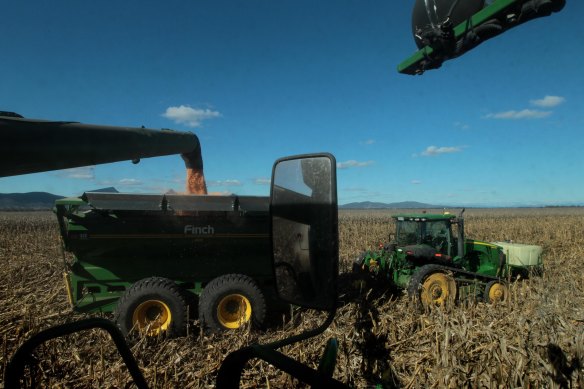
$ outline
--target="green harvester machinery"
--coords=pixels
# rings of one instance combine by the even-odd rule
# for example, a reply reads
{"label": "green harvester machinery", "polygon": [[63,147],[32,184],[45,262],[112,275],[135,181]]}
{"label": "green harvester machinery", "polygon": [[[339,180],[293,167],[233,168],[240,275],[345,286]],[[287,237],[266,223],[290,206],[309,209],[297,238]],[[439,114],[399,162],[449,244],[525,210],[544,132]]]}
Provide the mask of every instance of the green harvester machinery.
{"label": "green harvester machinery", "polygon": [[402,289],[407,289],[408,293],[426,307],[441,306],[451,303],[456,299],[474,298],[492,302],[505,300],[508,295],[507,280],[519,275],[526,277],[532,274],[539,274],[543,269],[542,256],[542,248],[538,246],[504,242],[491,243],[465,238],[463,211],[457,216],[447,213],[442,214],[412,213],[393,216],[396,227],[395,235],[388,244],[383,245],[377,250],[369,250],[362,253],[353,265],[354,272],[366,280],[371,279]]}
{"label": "green harvester machinery", "polygon": [[443,62],[460,56],[475,48],[482,43],[524,23],[538,18],[545,17],[562,10],[566,4],[566,0],[415,0],[412,16],[412,31],[415,42],[419,50],[398,65],[398,71],[404,74],[419,75],[428,70],[440,68]]}
{"label": "green harvester machinery", "polygon": [[[136,194],[87,192],[81,196],[57,200],[55,205],[64,251],[73,255],[65,255],[65,281],[70,301],[75,311],[87,313],[113,312],[115,321],[125,335],[134,330],[151,335],[163,333],[173,336],[185,334],[189,317],[197,311],[202,326],[212,330],[235,329],[248,323],[262,327],[275,294],[272,268],[268,197],[161,194]],[[122,127],[86,124],[76,122],[30,119],[11,112],[0,112],[0,129],[5,140],[0,145],[0,177],[130,160],[137,164],[142,158],[179,154],[190,161],[189,166],[203,170],[201,147],[197,136],[192,133],[166,129],[158,130],[141,127]]]}
{"label": "green harvester machinery", "polygon": [[135,328],[153,335],[165,331],[171,335],[183,335],[186,330],[189,310],[194,311],[192,304],[198,299],[199,318],[203,326],[214,330],[238,328],[249,322],[259,326],[264,324],[269,297],[275,294],[271,262],[269,227],[269,197],[160,194],[134,194],[87,192],[80,197],[56,200],[55,209],[65,250],[73,254],[75,259],[66,261],[65,280],[71,305],[78,312],[113,312],[115,320],[125,335]]}
{"label": "green harvester machinery", "polygon": [[[22,387],[22,378],[36,348],[52,339],[97,327],[110,333],[137,388],[149,387],[123,336],[134,330],[150,335],[182,335],[186,330],[190,307],[197,296],[200,324],[211,329],[236,329],[247,323],[264,324],[270,295],[292,305],[329,312],[325,321],[315,328],[269,344],[251,344],[227,355],[217,375],[217,388],[238,388],[247,361],[261,359],[312,387],[341,388],[348,387],[333,378],[338,342],[330,338],[317,370],[281,354],[278,349],[322,334],[334,320],[337,305],[338,247],[338,224],[335,159],[329,154],[288,157],[278,160],[273,167],[271,198],[238,196],[148,195],[89,192],[80,197],[58,200],[55,209],[65,250],[73,254],[73,260],[66,258],[65,280],[71,304],[80,312],[113,312],[117,325],[103,318],[90,318],[49,328],[36,334],[22,344],[5,367],[5,388]],[[490,243],[465,238],[463,217],[422,214],[395,215],[396,233],[388,245],[362,254],[354,264],[355,272],[406,289],[427,307],[446,304],[458,297],[477,296],[492,301],[504,300],[509,292],[505,281],[516,275],[542,271],[541,247],[504,242]],[[0,148],[0,177],[129,160],[136,164],[143,158],[175,154],[194,155],[196,166],[202,168],[199,139],[193,134],[168,130],[87,125],[74,122],[31,120],[11,112],[0,112],[0,129],[4,135]],[[416,0],[412,16],[412,31],[419,50],[398,66],[399,73],[418,75],[441,66],[444,61],[463,55],[485,41],[523,23],[562,10],[566,0]]]}

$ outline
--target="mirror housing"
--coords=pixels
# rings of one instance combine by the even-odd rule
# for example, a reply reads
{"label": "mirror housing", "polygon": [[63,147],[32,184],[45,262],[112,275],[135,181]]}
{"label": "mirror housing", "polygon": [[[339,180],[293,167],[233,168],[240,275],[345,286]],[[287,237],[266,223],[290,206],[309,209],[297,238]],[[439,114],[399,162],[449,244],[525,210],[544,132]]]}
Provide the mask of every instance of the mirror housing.
{"label": "mirror housing", "polygon": [[273,267],[278,295],[283,301],[302,307],[328,311],[327,319],[317,328],[265,345],[256,344],[242,348],[229,354],[220,367],[217,378],[217,389],[238,388],[243,370],[250,359],[261,359],[312,387],[348,388],[332,377],[336,356],[336,341],[329,342],[323,360],[319,369],[313,369],[281,353],[277,349],[321,334],[332,322],[336,313],[338,262],[338,216],[336,182],[336,160],[331,154],[324,153],[289,157],[280,159],[275,162],[272,174],[270,203]]}
{"label": "mirror housing", "polygon": [[270,204],[272,243],[272,257],[277,290],[280,298],[289,303],[307,308],[330,311],[335,309],[337,296],[338,254],[338,215],[336,185],[336,160],[331,154],[323,153],[281,158],[275,162],[272,174]]}

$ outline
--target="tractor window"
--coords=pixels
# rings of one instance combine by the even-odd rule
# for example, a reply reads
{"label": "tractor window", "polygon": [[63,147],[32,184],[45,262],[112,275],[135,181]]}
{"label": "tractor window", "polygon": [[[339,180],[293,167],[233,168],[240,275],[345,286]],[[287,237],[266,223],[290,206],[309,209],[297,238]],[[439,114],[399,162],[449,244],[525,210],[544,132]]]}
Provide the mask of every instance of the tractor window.
{"label": "tractor window", "polygon": [[450,256],[451,238],[450,222],[447,220],[437,220],[433,221],[425,220],[421,221],[405,220],[397,220],[396,240],[398,246],[403,246],[424,244],[433,247],[439,252]]}
{"label": "tractor window", "polygon": [[442,220],[438,221],[428,222],[426,224],[426,236],[428,236],[432,238],[443,237],[447,237],[448,235],[448,225],[446,221]]}
{"label": "tractor window", "polygon": [[450,245],[450,229],[448,221],[444,220],[439,220],[437,221],[429,221],[424,225],[422,233],[422,243],[429,245],[433,247],[439,252],[444,254],[448,254],[448,248]]}
{"label": "tractor window", "polygon": [[397,224],[396,238],[398,246],[414,245],[418,244],[418,239],[420,235],[418,222],[412,221],[398,221]]}

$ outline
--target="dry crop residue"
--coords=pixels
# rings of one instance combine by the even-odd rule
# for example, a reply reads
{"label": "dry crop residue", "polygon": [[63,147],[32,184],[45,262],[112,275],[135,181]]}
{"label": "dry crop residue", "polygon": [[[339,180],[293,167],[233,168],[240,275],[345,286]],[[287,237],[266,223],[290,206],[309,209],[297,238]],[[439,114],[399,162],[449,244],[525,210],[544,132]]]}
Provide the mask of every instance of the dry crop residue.
{"label": "dry crop residue", "polygon": [[[341,345],[334,377],[355,387],[365,387],[376,383],[405,388],[434,387],[584,387],[584,208],[470,210],[465,213],[467,236],[488,241],[512,239],[517,242],[543,245],[545,276],[511,284],[509,303],[492,306],[479,302],[465,302],[447,311],[420,313],[409,304],[408,298],[400,293],[385,290],[353,291],[347,276],[341,276],[341,304],[334,323],[321,337],[284,348],[285,353],[313,367],[317,366],[327,338],[336,337]],[[0,368],[3,374],[8,359],[19,345],[33,334],[50,326],[83,317],[70,312],[62,279],[63,264],[56,218],[50,212],[0,212],[0,337],[1,341]],[[201,334],[196,321],[191,324],[188,338],[175,340],[143,338],[132,344],[132,350],[150,386],[158,388],[207,388],[213,386],[218,367],[227,353],[252,342],[270,342],[315,326],[323,320],[323,314],[291,309],[263,333],[244,329],[231,333],[212,335]],[[42,387],[125,387],[131,379],[108,336],[98,330],[50,342],[38,352],[39,363],[28,372],[27,383]],[[392,227],[387,211],[340,211],[340,257],[342,274],[350,271],[352,261],[362,250],[386,241]],[[252,361],[243,374],[242,387],[299,387],[291,378],[260,361]]]}

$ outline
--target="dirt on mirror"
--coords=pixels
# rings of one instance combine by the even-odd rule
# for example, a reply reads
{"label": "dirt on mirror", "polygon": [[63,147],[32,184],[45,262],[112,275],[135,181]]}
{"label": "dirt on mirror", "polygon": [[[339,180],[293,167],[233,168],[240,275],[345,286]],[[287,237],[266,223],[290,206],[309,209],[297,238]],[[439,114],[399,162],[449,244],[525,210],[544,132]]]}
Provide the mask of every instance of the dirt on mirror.
{"label": "dirt on mirror", "polygon": [[[440,387],[475,387],[496,388],[519,387],[584,387],[584,208],[528,208],[522,209],[472,209],[465,212],[467,236],[486,241],[510,240],[544,247],[544,275],[511,283],[508,302],[491,305],[480,301],[463,301],[450,309],[420,312],[404,293],[379,287],[356,291],[349,276],[353,261],[361,251],[387,241],[393,225],[389,217],[393,211],[341,211],[339,215],[340,250],[340,306],[334,323],[319,337],[283,348],[284,353],[316,369],[328,338],[335,337],[339,342],[339,355],[333,377],[352,386],[362,388],[377,384],[401,388]],[[60,249],[58,223],[51,212],[0,212],[0,369],[3,377],[8,360],[21,343],[40,330],[85,317],[71,312],[63,281],[63,255]],[[268,329],[263,332],[247,329],[217,334],[203,334],[195,320],[191,323],[187,337],[178,339],[142,338],[134,341],[130,346],[151,388],[213,388],[219,366],[228,353],[253,342],[264,343],[284,338],[320,324],[325,319],[323,314],[291,308],[277,315]],[[107,333],[95,330],[51,341],[38,350],[36,364],[27,370],[27,385],[34,387],[127,387],[132,380]],[[250,363],[242,378],[242,387],[299,388],[294,379],[257,360]]]}

